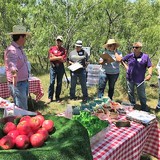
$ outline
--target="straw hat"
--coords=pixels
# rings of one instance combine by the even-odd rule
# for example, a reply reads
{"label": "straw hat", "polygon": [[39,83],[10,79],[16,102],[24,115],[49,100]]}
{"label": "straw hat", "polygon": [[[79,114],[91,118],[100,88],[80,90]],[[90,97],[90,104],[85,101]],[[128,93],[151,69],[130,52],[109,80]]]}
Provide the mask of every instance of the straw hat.
{"label": "straw hat", "polygon": [[113,39],[109,39],[105,45],[103,46],[106,48],[110,47],[109,46],[109,45],[113,44],[117,45],[116,46],[117,49],[119,47],[119,43],[115,41],[117,40]]}
{"label": "straw hat", "polygon": [[82,47],[82,41],[81,40],[77,40],[75,44],[76,47]]}
{"label": "straw hat", "polygon": [[7,34],[12,35],[16,35],[20,34],[31,35],[29,34],[31,33],[26,31],[26,27],[19,25],[14,25],[13,28],[13,32]]}

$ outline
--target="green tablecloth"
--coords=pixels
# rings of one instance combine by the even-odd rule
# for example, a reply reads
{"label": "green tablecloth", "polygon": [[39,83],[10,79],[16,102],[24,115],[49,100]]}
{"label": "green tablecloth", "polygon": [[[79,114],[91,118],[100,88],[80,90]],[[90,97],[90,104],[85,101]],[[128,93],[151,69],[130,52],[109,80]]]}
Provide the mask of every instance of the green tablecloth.
{"label": "green tablecloth", "polygon": [[58,117],[54,116],[50,115],[52,116],[46,116],[46,119],[51,119],[54,121],[56,130],[55,133],[52,133],[49,138],[42,147],[38,148],[32,148],[24,150],[13,149],[9,150],[0,150],[0,160],[93,160],[90,145],[89,137],[86,129],[77,121],[70,120],[62,117]]}

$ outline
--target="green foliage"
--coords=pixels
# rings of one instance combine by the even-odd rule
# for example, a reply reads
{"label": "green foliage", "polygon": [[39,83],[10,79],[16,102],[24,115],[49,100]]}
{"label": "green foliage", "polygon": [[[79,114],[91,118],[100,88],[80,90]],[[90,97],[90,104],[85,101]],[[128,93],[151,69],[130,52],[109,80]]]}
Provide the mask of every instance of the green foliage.
{"label": "green foliage", "polygon": [[1,20],[0,29],[0,49],[1,63],[3,63],[3,52],[7,45],[9,45],[11,38],[6,34],[12,31],[12,26],[16,24],[20,24],[24,25],[32,32],[32,36],[27,41],[25,49],[31,63],[34,62],[36,72],[39,72],[37,68],[41,68],[44,71],[48,70],[49,63],[47,58],[49,47],[55,44],[55,37],[58,35],[64,35],[64,47],[70,52],[76,40],[81,39],[83,42],[83,46],[87,46],[91,47],[91,63],[97,63],[99,56],[99,50],[103,48],[103,44],[107,41],[108,38],[115,38],[121,43],[120,49],[124,54],[124,55],[131,51],[131,46],[134,41],[142,41],[144,47],[144,51],[148,53],[152,56],[156,55],[160,50],[159,46],[160,36],[159,31],[160,33],[160,9],[159,11],[160,4],[160,0],[138,0],[134,2],[130,2],[129,0],[87,0],[83,1],[77,0],[27,0],[20,1],[16,0],[9,1],[4,0],[0,0],[0,22]]}

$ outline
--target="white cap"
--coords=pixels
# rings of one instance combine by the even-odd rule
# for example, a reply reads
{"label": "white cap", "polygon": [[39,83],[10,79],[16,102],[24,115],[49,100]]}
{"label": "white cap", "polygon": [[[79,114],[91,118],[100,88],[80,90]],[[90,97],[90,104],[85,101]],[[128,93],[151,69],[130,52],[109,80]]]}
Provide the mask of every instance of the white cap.
{"label": "white cap", "polygon": [[82,47],[82,41],[81,40],[77,40],[75,44],[75,46]]}
{"label": "white cap", "polygon": [[61,36],[57,36],[56,40],[58,40],[63,41],[63,37]]}

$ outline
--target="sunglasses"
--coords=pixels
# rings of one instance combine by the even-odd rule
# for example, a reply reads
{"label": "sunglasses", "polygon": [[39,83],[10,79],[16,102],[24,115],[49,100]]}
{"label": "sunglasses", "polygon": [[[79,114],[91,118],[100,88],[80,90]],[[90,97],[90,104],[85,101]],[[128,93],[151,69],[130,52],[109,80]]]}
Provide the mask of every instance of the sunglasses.
{"label": "sunglasses", "polygon": [[62,40],[58,39],[57,40],[57,41],[62,42]]}
{"label": "sunglasses", "polygon": [[133,48],[137,49],[141,47],[139,47],[134,46],[131,48],[135,49]]}

